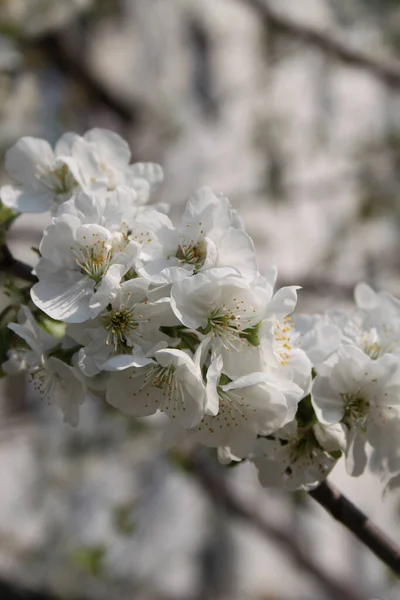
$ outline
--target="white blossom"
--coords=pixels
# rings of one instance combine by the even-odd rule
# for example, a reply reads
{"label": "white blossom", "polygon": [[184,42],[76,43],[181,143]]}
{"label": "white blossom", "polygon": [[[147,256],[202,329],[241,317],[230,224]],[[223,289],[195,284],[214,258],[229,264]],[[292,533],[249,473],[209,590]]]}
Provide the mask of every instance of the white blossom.
{"label": "white blossom", "polygon": [[119,185],[127,184],[135,191],[138,202],[142,204],[148,201],[152,188],[163,179],[161,166],[150,163],[141,163],[129,165],[131,154],[128,144],[114,132],[97,128],[89,131],[83,137],[73,133],[67,133],[62,136],[53,149],[45,140],[29,137],[22,138],[6,153],[5,166],[10,176],[16,181],[18,185],[4,186],[0,192],[1,200],[6,206],[20,212],[44,212],[50,210],[56,211],[58,206],[70,198],[73,193],[80,190],[88,191],[95,184],[109,190],[115,189]]}
{"label": "white blossom", "polygon": [[336,354],[334,364],[327,367],[322,375],[318,375],[313,383],[312,398],[314,409],[320,422],[327,425],[341,423],[345,426],[346,436],[346,463],[349,473],[355,476],[363,472],[367,463],[366,443],[370,443],[381,456],[388,457],[395,455],[400,449],[400,383],[398,359],[392,355],[386,354],[375,360],[355,346],[343,345]]}
{"label": "white blossom", "polygon": [[54,152],[47,141],[31,137],[23,137],[6,153],[5,162],[5,167],[10,176],[19,184],[3,186],[0,191],[0,197],[4,205],[19,212],[46,212],[69,198],[77,187],[85,185],[81,179],[78,166],[72,157],[64,155],[56,145]]}
{"label": "white blossom", "polygon": [[85,385],[76,370],[56,357],[47,355],[45,351],[48,347],[49,337],[37,324],[30,310],[26,307],[22,307],[21,324],[15,323],[8,324],[10,328],[27,343],[30,349],[21,349],[14,351],[11,357],[11,364],[4,363],[3,367],[6,372],[16,373],[16,357],[20,362],[20,370],[26,370],[29,374],[34,387],[48,403],[56,405],[62,412],[64,416],[64,421],[73,426],[77,426],[79,419],[79,406],[84,402],[86,395]]}
{"label": "white blossom", "polygon": [[215,348],[223,348],[228,351],[238,352],[244,350],[249,344],[247,339],[248,331],[259,324],[263,319],[268,301],[270,297],[270,291],[264,288],[250,284],[248,280],[235,274],[231,269],[215,268],[174,283],[171,292],[171,306],[178,319],[187,327],[198,330],[209,338]]}
{"label": "white blossom", "polygon": [[230,267],[250,281],[254,281],[258,273],[253,241],[244,231],[235,227],[236,222],[229,200],[223,197],[218,197],[207,187],[198,190],[188,202],[179,228],[175,228],[171,222],[166,222],[164,227],[158,230],[153,240],[147,247],[140,272],[155,284],[165,284],[214,267]]}
{"label": "white blossom", "polygon": [[210,365],[207,375],[207,412],[192,434],[193,438],[206,446],[229,448],[229,452],[238,457],[243,457],[248,454],[258,435],[267,435],[275,431],[294,418],[298,403],[302,396],[302,391],[296,384],[283,380],[278,380],[265,373],[254,372],[231,381],[223,373],[223,363],[220,355]]}
{"label": "white blossom", "polygon": [[206,396],[199,365],[186,353],[180,350],[168,348],[156,351],[153,359],[146,359],[140,363],[133,359],[130,364],[120,365],[120,370],[110,373],[107,389],[107,401],[112,405],[127,414],[135,416],[147,416],[159,411],[166,413],[168,417],[186,428],[192,427],[199,422],[205,411]]}
{"label": "white blossom", "polygon": [[364,283],[354,289],[355,305],[352,311],[332,310],[323,315],[295,315],[298,286],[288,286],[275,290],[278,269],[272,265],[262,275],[258,270],[253,243],[228,199],[203,186],[189,199],[179,225],[173,224],[164,205],[147,205],[154,189],[163,179],[162,167],[153,163],[132,163],[129,145],[116,133],[94,128],[82,136],[70,132],[62,136],[53,150],[45,140],[24,137],[6,154],[6,168],[16,184],[1,188],[3,204],[21,212],[52,212],[51,224],[45,228],[39,248],[40,256],[35,272],[39,281],[31,288],[31,297],[44,322],[58,321],[66,335],[57,340],[46,334],[26,307],[21,311],[20,322],[8,325],[23,341],[12,345],[2,369],[8,374],[28,371],[35,386],[45,399],[60,408],[66,421],[75,426],[79,420],[79,408],[87,395],[106,402],[130,416],[143,417],[162,411],[171,420],[176,443],[183,437],[216,449],[221,463],[249,459],[256,466],[261,484],[289,489],[312,489],[325,479],[343,452],[349,474],[357,476],[368,466],[380,476],[388,491],[400,486],[400,301],[384,291],[377,293]]}
{"label": "white blossom", "polygon": [[31,296],[36,305],[51,317],[66,322],[82,322],[90,318],[91,312],[89,304],[96,287],[100,283],[112,264],[121,264],[125,273],[132,267],[138,253],[139,245],[135,242],[129,242],[114,236],[111,231],[100,225],[94,224],[82,224],[78,218],[69,214],[64,214],[53,219],[51,224],[46,229],[39,248],[42,256],[36,268],[39,281],[31,290]]}
{"label": "white blossom", "polygon": [[[146,295],[148,281],[139,278],[120,283],[114,287],[113,293],[107,294],[96,303],[96,317],[82,325],[70,326],[66,332],[84,346],[79,352],[79,366],[87,376],[92,376],[105,369],[110,370],[110,359],[114,357],[113,364],[118,365],[118,360],[126,361],[125,355],[143,356],[148,354],[161,344],[166,346],[170,338],[160,332],[160,325],[176,325],[176,320],[171,310],[169,297],[153,302],[148,302]],[[103,292],[101,288],[93,295],[93,300]],[[113,266],[102,282],[111,277]]]}
{"label": "white blossom", "polygon": [[[262,486],[283,488],[290,491],[301,489],[309,490],[314,488],[327,477],[337,460],[330,452],[340,449],[339,442],[327,448],[322,445],[315,427],[300,428],[296,421],[292,421],[274,434],[257,440],[250,458],[257,468],[259,479]],[[338,437],[342,433],[338,430]]]}

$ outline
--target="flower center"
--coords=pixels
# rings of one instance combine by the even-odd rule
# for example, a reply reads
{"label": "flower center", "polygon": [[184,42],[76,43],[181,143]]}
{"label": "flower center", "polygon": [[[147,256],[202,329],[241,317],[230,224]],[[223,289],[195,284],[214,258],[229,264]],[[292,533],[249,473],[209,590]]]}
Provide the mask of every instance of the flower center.
{"label": "flower center", "polygon": [[204,264],[206,259],[207,253],[207,247],[206,242],[203,240],[196,243],[192,242],[187,243],[181,243],[179,246],[175,256],[179,259],[177,260],[181,263],[193,265],[195,269],[195,273],[199,271]]}
{"label": "flower center", "polygon": [[105,328],[109,333],[107,338],[106,345],[112,344],[116,352],[123,352],[127,349],[129,337],[139,326],[132,313],[129,309],[125,308],[126,309],[114,309],[103,316],[103,323]]}
{"label": "flower center", "polygon": [[104,240],[98,239],[92,243],[92,245],[87,244],[77,248],[71,247],[75,256],[75,260],[82,273],[86,274],[91,279],[97,284],[102,280],[108,269],[112,256],[112,252],[109,244]]}
{"label": "flower center", "polygon": [[56,375],[48,370],[42,363],[37,363],[31,366],[29,373],[30,377],[30,383],[32,383],[35,390],[41,395],[43,399],[47,399],[50,405],[52,397],[55,383]]}
{"label": "flower center", "polygon": [[362,426],[364,425],[367,419],[370,407],[370,402],[367,394],[363,390],[359,390],[354,393],[346,393],[340,394],[345,403],[345,412],[342,422],[349,426],[349,427],[356,422],[358,424]]}
{"label": "flower center", "polygon": [[386,353],[386,351],[382,346],[377,343],[371,344],[366,343],[363,345],[363,349],[364,353],[368,355],[371,359],[376,360]]}
{"label": "flower center", "polygon": [[303,469],[308,467],[318,460],[318,458],[321,454],[322,450],[315,437],[313,430],[311,428],[299,429],[297,434],[289,438],[275,438],[271,435],[271,439],[277,439],[281,446],[285,448],[284,455],[282,459],[283,474],[292,477],[297,469]]}
{"label": "flower center", "polygon": [[245,337],[242,337],[242,328],[241,319],[244,301],[233,300],[239,303],[233,307],[229,307],[225,304],[213,310],[209,316],[206,328],[199,328],[200,333],[206,334],[211,333],[213,337],[218,337],[227,350],[231,348],[237,350],[238,344],[243,343],[249,344]]}
{"label": "flower center", "polygon": [[170,392],[172,392],[174,388],[174,374],[176,369],[172,364],[168,367],[162,367],[158,368],[155,376],[153,382],[154,387],[161,389],[165,387],[169,388]]}
{"label": "flower center", "polygon": [[78,184],[70,170],[66,164],[62,164],[51,170],[39,172],[38,176],[39,180],[49,187],[55,194],[59,195],[70,194]]}

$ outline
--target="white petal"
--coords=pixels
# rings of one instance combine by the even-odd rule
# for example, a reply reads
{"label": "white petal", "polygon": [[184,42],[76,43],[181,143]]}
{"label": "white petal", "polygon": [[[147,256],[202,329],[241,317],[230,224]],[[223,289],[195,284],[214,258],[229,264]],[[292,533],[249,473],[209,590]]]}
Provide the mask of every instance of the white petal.
{"label": "white petal", "polygon": [[254,245],[252,239],[245,232],[230,228],[223,237],[218,247],[218,265],[234,266],[243,277],[250,281],[254,281],[258,273],[258,268]]}
{"label": "white petal", "polygon": [[84,139],[89,142],[95,144],[97,152],[101,160],[110,165],[115,165],[120,167],[124,167],[128,165],[130,159],[131,153],[129,146],[124,139],[114,132],[105,129],[95,128],[84,134]]}
{"label": "white petal", "polygon": [[95,293],[91,297],[89,304],[91,312],[91,318],[94,318],[112,302],[117,294],[118,289],[125,270],[124,265],[115,264],[110,266],[106,274],[103,278]]}
{"label": "white petal", "polygon": [[42,139],[31,137],[23,137],[10,149],[6,152],[5,159],[5,167],[10,176],[19,183],[38,189],[43,187],[36,177],[38,166],[42,166],[46,169],[54,163],[54,154],[52,149],[48,142]]}
{"label": "white petal", "polygon": [[94,282],[83,276],[77,272],[68,272],[60,273],[46,280],[40,281],[33,286],[31,290],[31,297],[34,303],[49,316],[54,319],[72,323],[80,323],[90,319],[91,315],[89,305],[90,296],[93,294]]}
{"label": "white petal", "polygon": [[32,189],[26,190],[20,187],[8,185],[2,187],[0,191],[0,197],[3,204],[9,208],[18,212],[25,213],[40,213],[49,211],[53,204],[53,194],[44,190],[41,192],[36,192]]}
{"label": "white petal", "polygon": [[64,421],[75,427],[79,424],[79,406],[84,402],[86,395],[86,389],[84,384],[79,377],[73,367],[71,367],[55,357],[48,358],[47,364],[56,375],[52,401],[55,404],[60,408],[64,415]]}
{"label": "white petal", "polygon": [[220,378],[223,366],[222,356],[217,356],[212,362],[207,372],[207,384],[206,388],[207,398],[207,404],[206,408],[208,414],[215,415],[218,413],[219,407],[219,397],[217,391],[217,387],[219,383]]}
{"label": "white petal", "polygon": [[39,247],[42,256],[52,262],[58,265],[67,265],[72,269],[75,265],[75,257],[70,247],[74,245],[75,231],[80,227],[80,222],[78,218],[72,215],[63,215],[53,219],[51,224],[45,229],[42,240]]}
{"label": "white petal", "polygon": [[359,283],[356,287],[354,291],[354,295],[355,301],[358,307],[367,310],[372,310],[378,307],[379,302],[379,298],[375,291],[371,287],[365,283]]}
{"label": "white petal", "polygon": [[327,425],[332,424],[339,423],[342,419],[344,415],[344,401],[336,391],[332,389],[329,378],[320,376],[318,375],[315,379],[312,386],[312,403],[318,419],[322,423]]}
{"label": "white petal", "polygon": [[55,154],[57,157],[64,156],[71,156],[73,151],[73,147],[77,142],[82,140],[81,136],[73,132],[67,132],[61,136],[61,137],[57,142],[55,146]]}
{"label": "white petal", "polygon": [[207,187],[203,187],[196,191],[194,195],[188,200],[181,222],[197,229],[202,229],[209,235],[211,231],[217,229],[221,232],[225,232],[232,224],[232,219],[231,206],[229,200],[224,197],[218,197]]}
{"label": "white petal", "polygon": [[365,448],[365,440],[361,430],[354,428],[348,434],[346,454],[346,469],[349,475],[356,477],[361,475],[364,471],[367,463],[367,456]]}
{"label": "white petal", "polygon": [[283,319],[295,309],[297,301],[297,290],[300,289],[299,286],[288,286],[280,289],[275,293],[268,305],[267,311],[267,315],[276,317],[279,321]]}
{"label": "white petal", "polygon": [[185,325],[190,328],[196,329],[199,327],[206,327],[208,322],[208,317],[214,305],[210,281],[204,274],[200,273],[192,277],[184,279],[173,284],[171,292],[171,307],[178,319]]}
{"label": "white petal", "polygon": [[135,178],[142,179],[146,180],[152,187],[162,182],[164,178],[163,170],[161,166],[155,163],[146,162],[144,163],[135,163],[130,166],[130,171]]}
{"label": "white petal", "polygon": [[149,369],[148,367],[137,369],[134,368],[112,373],[110,375],[107,387],[106,398],[107,402],[124,413],[133,416],[147,416],[156,413],[162,404],[163,400],[163,389],[157,387],[152,385],[147,380]]}
{"label": "white petal", "polygon": [[134,367],[140,368],[148,365],[155,362],[153,360],[138,354],[133,355],[125,354],[111,357],[102,364],[102,368],[106,371],[122,371],[129,368]]}

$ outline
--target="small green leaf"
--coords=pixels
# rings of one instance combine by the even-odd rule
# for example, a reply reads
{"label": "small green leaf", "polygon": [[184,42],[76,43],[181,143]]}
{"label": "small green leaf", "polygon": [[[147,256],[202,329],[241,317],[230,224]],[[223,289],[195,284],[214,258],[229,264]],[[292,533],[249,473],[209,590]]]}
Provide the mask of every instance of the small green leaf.
{"label": "small green leaf", "polygon": [[80,548],[73,552],[71,558],[72,562],[81,570],[91,575],[96,576],[100,575],[103,568],[103,561],[106,553],[106,549],[104,545],[100,544],[98,545]]}
{"label": "small green leaf", "polygon": [[311,399],[311,395],[309,394],[298,403],[298,409],[296,415],[296,419],[300,427],[308,427],[316,423],[317,419],[312,405]]}
{"label": "small green leaf", "polygon": [[336,450],[329,453],[331,457],[335,459],[335,460],[339,460],[340,459],[342,455],[342,451],[340,450]]}
{"label": "small green leaf", "polygon": [[62,338],[65,336],[66,324],[52,319],[43,313],[39,313],[37,316],[37,320],[44,330],[51,335],[56,338]]}
{"label": "small green leaf", "polygon": [[19,213],[15,212],[9,208],[3,205],[0,200],[0,226],[3,231],[7,231],[16,218],[19,216]]}

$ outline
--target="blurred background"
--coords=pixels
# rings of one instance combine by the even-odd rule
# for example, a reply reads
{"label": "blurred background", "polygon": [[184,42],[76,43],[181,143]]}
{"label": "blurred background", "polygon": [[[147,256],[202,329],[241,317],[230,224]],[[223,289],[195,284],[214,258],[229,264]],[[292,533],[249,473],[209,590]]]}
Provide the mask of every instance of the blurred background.
{"label": "blurred background", "polygon": [[[130,142],[133,160],[161,162],[167,176],[157,195],[173,205],[172,218],[177,218],[186,199],[197,186],[206,185],[226,194],[240,213],[256,245],[261,271],[273,263],[279,266],[279,284],[302,284],[299,311],[310,312],[351,305],[353,285],[361,280],[400,295],[400,2],[394,0],[17,0],[0,0],[0,152],[3,163],[4,153],[21,135],[34,135],[54,143],[63,132],[102,127],[113,129]],[[238,519],[211,497],[204,482],[169,451],[171,444],[163,418],[132,421],[100,403],[86,401],[78,430],[63,425],[57,413],[33,396],[23,377],[1,381],[0,416],[0,600],[8,600],[258,600],[351,600],[337,594],[313,571],[293,559],[297,550],[306,553],[315,568],[367,599],[397,600],[400,590],[385,567],[303,493],[290,494],[260,489],[253,467],[246,465],[217,472],[219,478],[291,542],[285,547],[250,523]],[[330,479],[396,540],[400,540],[400,495],[381,500],[381,484],[369,474],[351,481],[340,462]],[[48,215],[21,216],[9,231],[8,241],[13,254],[31,265]],[[6,172],[0,171],[1,184],[8,182]]]}

